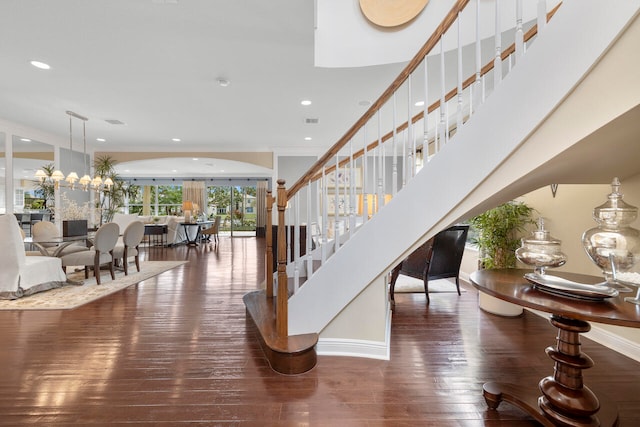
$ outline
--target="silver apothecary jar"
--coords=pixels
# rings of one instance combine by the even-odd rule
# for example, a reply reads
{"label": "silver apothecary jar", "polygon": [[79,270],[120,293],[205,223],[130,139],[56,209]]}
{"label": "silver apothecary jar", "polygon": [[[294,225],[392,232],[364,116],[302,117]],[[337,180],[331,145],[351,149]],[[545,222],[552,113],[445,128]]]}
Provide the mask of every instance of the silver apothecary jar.
{"label": "silver apothecary jar", "polygon": [[612,266],[618,273],[627,271],[640,260],[640,231],[629,226],[637,217],[638,209],[623,201],[623,195],[620,191],[620,182],[616,176],[612,183],[612,192],[608,196],[607,202],[593,209],[593,217],[598,226],[584,232],[582,238],[583,247],[590,258],[602,271],[607,281],[611,284],[615,283]]}
{"label": "silver apothecary jar", "polygon": [[549,232],[545,227],[543,218],[539,218],[538,223],[538,229],[532,233],[531,237],[521,239],[522,246],[516,250],[515,254],[518,260],[526,264],[534,267],[535,273],[543,275],[547,268],[552,268],[559,267],[565,264],[567,259],[565,254],[561,252],[561,241],[551,236]]}

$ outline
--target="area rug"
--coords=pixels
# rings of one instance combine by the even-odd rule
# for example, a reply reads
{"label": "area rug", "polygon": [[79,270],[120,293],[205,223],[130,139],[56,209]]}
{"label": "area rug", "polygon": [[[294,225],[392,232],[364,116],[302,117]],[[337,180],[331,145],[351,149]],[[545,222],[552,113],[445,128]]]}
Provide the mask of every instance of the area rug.
{"label": "area rug", "polygon": [[68,274],[68,278],[75,281],[84,281],[83,285],[66,285],[60,288],[53,289],[15,300],[0,300],[0,310],[64,310],[73,309],[111,294],[137,283],[145,280],[186,263],[188,261],[147,261],[141,263],[141,271],[137,272],[134,264],[129,267],[129,275],[125,276],[123,271],[116,270],[116,279],[112,281],[108,271],[102,271],[101,285],[97,285],[93,276],[85,280],[83,271]]}
{"label": "area rug", "polygon": [[[396,282],[394,293],[405,293],[424,292],[424,284],[422,279],[417,279],[400,274]],[[447,279],[429,280],[429,293],[451,293],[449,292],[457,293],[455,282],[455,279]],[[467,292],[461,286],[461,293]]]}

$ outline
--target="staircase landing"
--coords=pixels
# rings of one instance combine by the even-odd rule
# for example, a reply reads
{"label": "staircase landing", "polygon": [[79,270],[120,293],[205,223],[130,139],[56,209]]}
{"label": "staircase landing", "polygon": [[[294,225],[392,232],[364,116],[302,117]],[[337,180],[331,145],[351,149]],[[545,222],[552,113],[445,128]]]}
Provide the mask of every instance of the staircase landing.
{"label": "staircase landing", "polygon": [[276,331],[275,308],[275,298],[267,298],[265,290],[259,290],[244,295],[243,300],[245,304],[248,318],[256,329],[262,349],[273,370],[279,373],[292,375],[307,372],[315,366],[317,361],[316,345],[318,341],[318,334],[313,333],[284,337],[278,337]]}

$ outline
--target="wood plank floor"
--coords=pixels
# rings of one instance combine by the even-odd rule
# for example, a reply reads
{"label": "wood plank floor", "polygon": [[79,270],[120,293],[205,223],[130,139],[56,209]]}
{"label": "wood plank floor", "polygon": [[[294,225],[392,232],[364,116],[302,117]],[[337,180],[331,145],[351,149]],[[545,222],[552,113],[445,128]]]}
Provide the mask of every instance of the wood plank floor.
{"label": "wood plank floor", "polygon": [[[194,248],[144,249],[145,259],[188,259],[189,263],[98,301],[70,311],[0,311],[0,425],[80,426],[117,425],[154,426],[198,425],[287,426],[528,426],[537,424],[505,402],[497,412],[486,410],[481,394],[482,383],[489,380],[512,380],[535,387],[539,379],[553,372],[543,348],[554,343],[556,333],[546,320],[529,313],[518,319],[505,319],[486,314],[477,309],[477,294],[469,285],[461,297],[454,293],[433,294],[429,309],[422,294],[397,294],[390,361],[320,356],[316,368],[297,376],[282,376],[269,369],[251,328],[247,325],[242,296],[263,281],[263,244],[260,239],[222,237],[217,250],[201,246]],[[597,366],[585,372],[586,382],[598,393],[605,393],[618,403],[622,426],[640,426],[640,364],[585,339],[583,348],[594,360]]]}

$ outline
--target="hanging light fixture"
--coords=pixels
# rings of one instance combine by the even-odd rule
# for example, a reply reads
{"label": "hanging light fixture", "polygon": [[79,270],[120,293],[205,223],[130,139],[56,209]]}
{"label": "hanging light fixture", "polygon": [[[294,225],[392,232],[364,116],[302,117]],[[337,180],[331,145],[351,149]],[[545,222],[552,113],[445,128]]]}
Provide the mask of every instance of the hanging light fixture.
{"label": "hanging light fixture", "polygon": [[[65,111],[69,116],[69,125],[70,147],[70,159],[73,160],[73,150],[72,123],[73,117],[77,118],[83,121],[83,127],[84,123],[88,119],[71,111]],[[74,189],[75,183],[80,179],[75,171],[71,171],[67,176],[65,180],[69,185],[72,190]]]}
{"label": "hanging light fixture", "polygon": [[83,190],[86,191],[91,187],[95,190],[99,190],[104,186],[109,190],[114,183],[112,179],[108,177],[104,180],[98,175],[92,178],[89,173],[88,159],[86,152],[86,126],[87,118],[72,111],[66,111],[66,114],[69,115],[69,132],[70,150],[71,154],[69,158],[73,159],[73,143],[72,124],[73,118],[80,119],[83,123],[83,167],[84,173],[82,178],[78,178],[78,174],[73,171],[68,174],[66,178],[61,170],[55,170],[49,177],[43,169],[39,169],[34,176],[42,183],[48,180],[53,182],[56,189],[58,189],[61,181],[66,181],[73,191],[76,182],[81,185]]}
{"label": "hanging light fixture", "polygon": [[82,187],[83,191],[88,191],[89,185],[91,184],[92,180],[88,172],[86,150],[86,123],[87,119],[85,118],[83,121],[83,163],[84,175],[80,178],[79,183]]}

